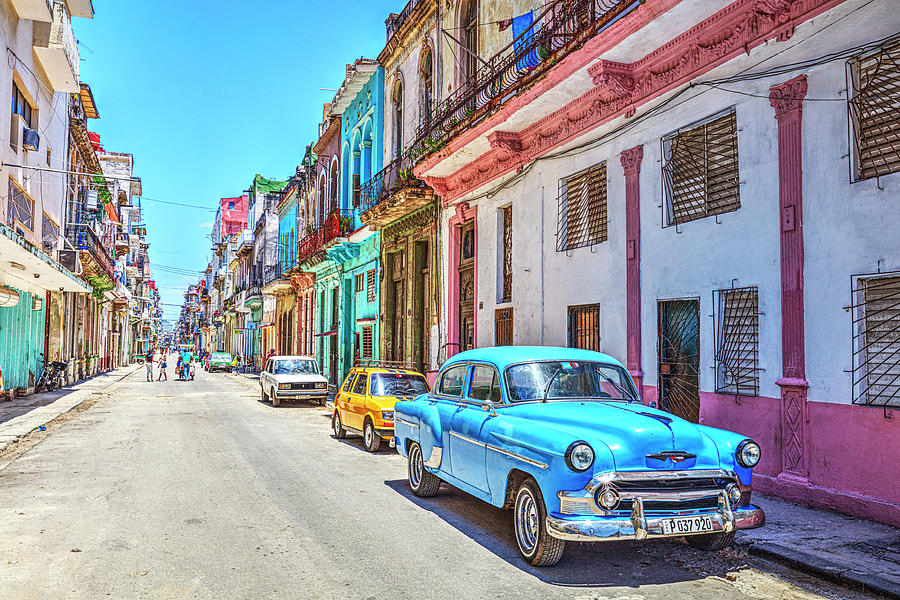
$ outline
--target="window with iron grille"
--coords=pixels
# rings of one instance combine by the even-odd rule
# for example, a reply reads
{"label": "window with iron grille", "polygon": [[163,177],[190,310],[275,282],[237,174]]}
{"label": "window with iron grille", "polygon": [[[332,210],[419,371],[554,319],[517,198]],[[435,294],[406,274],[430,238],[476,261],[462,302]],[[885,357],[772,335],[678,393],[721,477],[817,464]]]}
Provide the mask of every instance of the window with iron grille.
{"label": "window with iron grille", "polygon": [[900,272],[856,276],[852,282],[852,342],[853,362],[852,377],[853,403],[871,406],[900,408]]}
{"label": "window with iron grille", "polygon": [[559,180],[558,207],[557,251],[564,251],[600,243],[607,240],[607,182],[606,163],[602,163],[563,179]]}
{"label": "window with iron grille", "polygon": [[734,211],[740,209],[736,115],[734,108],[664,137],[662,141],[664,193],[664,226],[676,225],[710,216]]}
{"label": "window with iron grille", "polygon": [[600,351],[600,304],[595,304],[568,306],[568,347]]}
{"label": "window with iron grille", "polygon": [[362,359],[372,359],[373,355],[373,330],[372,326],[362,327]]}
{"label": "window with iron grille", "polygon": [[34,201],[27,195],[25,191],[16,184],[10,177],[8,191],[7,225],[15,229],[17,223],[24,227],[30,231],[34,231]]}
{"label": "window with iron grille", "polygon": [[355,292],[362,292],[365,288],[365,273],[360,273],[355,276]]}
{"label": "window with iron grille", "polygon": [[375,300],[376,280],[376,269],[372,269],[367,272],[367,300],[371,302]]}
{"label": "window with iron grille", "polygon": [[513,307],[495,309],[495,346],[508,346],[513,345]]}
{"label": "window with iron grille", "polygon": [[849,69],[851,96],[849,104],[855,148],[854,155],[854,179],[859,180],[877,177],[900,171],[900,43],[895,43],[850,61]]}
{"label": "window with iron grille", "polygon": [[501,302],[510,302],[512,293],[512,205],[504,208],[500,209],[501,216],[502,254],[502,289]]}
{"label": "window with iron grille", "polygon": [[759,389],[759,314],[758,291],[757,287],[746,287],[714,291],[716,335],[715,359],[716,363],[716,393],[757,396]]}
{"label": "window with iron grille", "polygon": [[45,213],[43,213],[42,224],[42,246],[45,253],[52,256],[52,253],[56,250],[59,234],[59,226]]}

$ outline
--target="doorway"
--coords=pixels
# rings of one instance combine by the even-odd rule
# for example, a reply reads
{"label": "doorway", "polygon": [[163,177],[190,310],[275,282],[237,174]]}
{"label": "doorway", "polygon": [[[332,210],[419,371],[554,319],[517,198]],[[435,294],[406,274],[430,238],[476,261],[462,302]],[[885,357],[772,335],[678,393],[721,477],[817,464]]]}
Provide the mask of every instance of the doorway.
{"label": "doorway", "polygon": [[700,401],[699,394],[699,299],[688,299],[684,300],[658,301],[658,324],[659,338],[658,342],[659,404],[661,409],[695,423],[699,422]]}
{"label": "doorway", "polygon": [[459,351],[474,349],[475,339],[475,240],[474,221],[470,221],[460,226],[459,260],[458,267],[459,295]]}

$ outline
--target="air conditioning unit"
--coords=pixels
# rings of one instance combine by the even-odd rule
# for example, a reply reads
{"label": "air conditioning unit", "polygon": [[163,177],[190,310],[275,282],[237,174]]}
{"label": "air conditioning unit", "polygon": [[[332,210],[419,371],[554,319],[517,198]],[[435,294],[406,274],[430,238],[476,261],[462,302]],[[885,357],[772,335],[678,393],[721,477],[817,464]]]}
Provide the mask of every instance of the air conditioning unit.
{"label": "air conditioning unit", "polygon": [[97,210],[98,200],[98,190],[88,190],[86,193],[86,206],[87,210]]}
{"label": "air conditioning unit", "polygon": [[73,273],[77,273],[76,261],[78,252],[75,250],[59,250],[59,261],[61,265]]}
{"label": "air conditioning unit", "polygon": [[33,129],[25,128],[23,130],[23,146],[25,150],[36,151],[40,148],[40,136],[37,130]]}

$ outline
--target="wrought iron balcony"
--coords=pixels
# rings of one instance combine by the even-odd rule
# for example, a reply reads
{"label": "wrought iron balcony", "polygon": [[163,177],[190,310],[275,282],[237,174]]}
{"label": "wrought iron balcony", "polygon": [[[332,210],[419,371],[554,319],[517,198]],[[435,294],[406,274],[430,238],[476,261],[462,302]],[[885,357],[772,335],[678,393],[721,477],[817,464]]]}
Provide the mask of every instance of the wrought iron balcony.
{"label": "wrought iron balcony", "polygon": [[[86,253],[98,266],[102,273],[107,275],[110,279],[115,280],[115,271],[112,260],[94,231],[93,228],[86,224],[71,224],[67,230],[67,236],[75,248]],[[143,266],[142,260],[139,267]]]}
{"label": "wrought iron balcony", "polygon": [[422,181],[413,174],[413,162],[411,153],[407,153],[393,161],[363,185],[361,194],[360,215],[361,221],[376,230],[380,229],[386,224],[404,215],[419,209],[429,203],[433,197],[433,191]]}
{"label": "wrought iron balcony", "polygon": [[561,0],[552,4],[535,18],[535,24],[487,61],[483,61],[465,84],[460,86],[450,95],[434,104],[417,130],[416,136],[409,149],[415,162],[440,149],[451,139],[472,126],[497,109],[554,65],[624,13],[639,5],[641,0]]}
{"label": "wrought iron balcony", "polygon": [[298,260],[300,264],[322,251],[338,238],[346,236],[354,230],[354,211],[350,209],[334,210],[328,217],[323,224],[299,242]]}

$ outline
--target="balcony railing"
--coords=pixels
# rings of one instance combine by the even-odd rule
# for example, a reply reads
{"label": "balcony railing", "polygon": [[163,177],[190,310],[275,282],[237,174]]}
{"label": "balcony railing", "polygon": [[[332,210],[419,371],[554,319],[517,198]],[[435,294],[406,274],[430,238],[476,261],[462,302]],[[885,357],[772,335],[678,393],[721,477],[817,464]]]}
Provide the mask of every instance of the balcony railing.
{"label": "balcony railing", "polygon": [[339,237],[347,236],[354,228],[354,218],[352,209],[343,209],[332,212],[321,226],[301,240],[299,244],[298,261],[301,263],[324,249],[328,243]]}
{"label": "balcony railing", "polygon": [[520,89],[540,76],[563,57],[581,46],[589,39],[624,13],[638,6],[641,0],[560,0],[538,15],[533,26],[520,35],[488,61],[479,64],[474,74],[452,94],[435,103],[417,130],[416,138],[408,148],[415,162],[442,148],[453,137],[472,126],[515,95]]}
{"label": "balcony railing", "polygon": [[265,273],[264,282],[266,285],[274,281],[278,280],[282,278],[282,273],[281,266],[276,264],[265,267]]}
{"label": "balcony railing", "polygon": [[115,280],[115,271],[111,259],[93,229],[88,224],[71,224],[68,229],[68,238],[77,249],[88,252],[94,260],[111,279]]}
{"label": "balcony railing", "polygon": [[425,187],[424,182],[414,176],[412,168],[415,165],[409,152],[393,161],[363,185],[361,191],[361,201],[359,209],[361,214],[368,211],[380,202],[391,197],[395,193],[401,189],[409,187]]}

